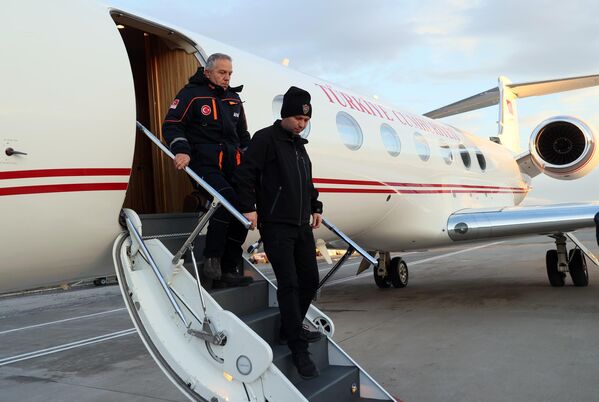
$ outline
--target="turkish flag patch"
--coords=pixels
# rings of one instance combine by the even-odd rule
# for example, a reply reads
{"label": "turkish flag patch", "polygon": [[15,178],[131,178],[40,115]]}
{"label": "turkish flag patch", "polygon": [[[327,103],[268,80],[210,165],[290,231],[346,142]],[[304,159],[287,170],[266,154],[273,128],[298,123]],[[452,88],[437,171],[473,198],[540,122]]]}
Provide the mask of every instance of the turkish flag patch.
{"label": "turkish flag patch", "polygon": [[210,115],[211,111],[212,111],[210,106],[206,105],[203,105],[201,109],[201,113],[206,116],[209,115]]}
{"label": "turkish flag patch", "polygon": [[179,103],[179,100],[178,99],[174,99],[170,106],[170,109],[176,109]]}

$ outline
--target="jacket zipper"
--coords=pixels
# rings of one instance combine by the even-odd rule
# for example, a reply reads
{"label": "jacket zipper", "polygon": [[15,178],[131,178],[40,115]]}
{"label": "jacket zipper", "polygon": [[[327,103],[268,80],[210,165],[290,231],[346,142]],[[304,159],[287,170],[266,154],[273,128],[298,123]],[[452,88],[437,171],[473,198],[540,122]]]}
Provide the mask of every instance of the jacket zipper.
{"label": "jacket zipper", "polygon": [[301,226],[303,200],[302,181],[301,173],[299,165],[299,154],[296,146],[294,145],[296,156],[296,165],[298,173],[299,187],[300,198],[298,222],[298,225]]}
{"label": "jacket zipper", "polygon": [[275,207],[278,201],[282,188],[282,186],[279,186],[274,201],[270,210],[270,215],[272,216]]}

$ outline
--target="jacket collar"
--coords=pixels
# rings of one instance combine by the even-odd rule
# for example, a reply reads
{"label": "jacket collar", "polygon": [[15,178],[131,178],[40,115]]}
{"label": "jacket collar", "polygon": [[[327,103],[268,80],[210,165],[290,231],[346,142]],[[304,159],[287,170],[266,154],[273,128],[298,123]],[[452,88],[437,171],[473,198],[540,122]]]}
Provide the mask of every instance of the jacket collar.
{"label": "jacket collar", "polygon": [[282,127],[280,118],[274,122],[273,126],[276,130],[277,136],[278,139],[286,141],[293,142],[300,145],[304,145],[308,143],[308,140],[287,130]]}
{"label": "jacket collar", "polygon": [[243,84],[235,87],[230,87],[226,90],[219,86],[216,86],[209,81],[205,76],[203,67],[199,67],[194,75],[190,76],[188,85],[193,86],[207,86],[218,95],[222,95],[229,91],[236,93],[240,93],[243,89]]}

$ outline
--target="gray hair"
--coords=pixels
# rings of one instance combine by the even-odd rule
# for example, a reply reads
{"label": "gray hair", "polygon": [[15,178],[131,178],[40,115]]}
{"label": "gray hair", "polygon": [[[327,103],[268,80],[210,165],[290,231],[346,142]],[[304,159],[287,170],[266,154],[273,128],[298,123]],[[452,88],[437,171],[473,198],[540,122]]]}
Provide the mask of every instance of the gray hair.
{"label": "gray hair", "polygon": [[223,59],[232,62],[232,58],[229,55],[221,53],[214,53],[208,57],[205,68],[207,70],[212,70],[214,67],[217,60],[221,60]]}

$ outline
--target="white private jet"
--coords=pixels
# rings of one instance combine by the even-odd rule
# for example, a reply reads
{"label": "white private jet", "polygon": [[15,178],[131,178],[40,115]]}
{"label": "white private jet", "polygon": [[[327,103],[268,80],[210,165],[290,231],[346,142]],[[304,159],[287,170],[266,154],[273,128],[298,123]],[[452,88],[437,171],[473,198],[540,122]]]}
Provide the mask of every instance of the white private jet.
{"label": "white private jet", "polygon": [[[145,322],[153,316],[175,316],[154,305],[154,313],[139,317],[139,301],[144,287],[134,277],[134,254],[142,253],[142,264],[151,264],[140,239],[123,237],[118,215],[125,206],[128,231],[142,227],[135,213],[180,213],[180,200],[190,188],[187,178],[173,170],[169,159],[136,129],[136,121],[159,135],[161,121],[176,92],[212,52],[231,54],[235,68],[234,81],[245,84],[242,96],[252,132],[270,124],[278,116],[283,94],[291,84],[311,91],[314,116],[302,135],[308,138],[316,183],[325,206],[325,216],[354,242],[380,259],[373,276],[378,287],[406,287],[409,271],[401,257],[390,258],[390,252],[427,249],[465,242],[535,234],[554,237],[557,248],[547,251],[546,268],[551,286],[563,286],[568,272],[575,286],[587,286],[586,257],[598,261],[571,232],[598,224],[599,203],[519,207],[531,188],[531,178],[542,173],[561,180],[573,180],[588,174],[599,162],[596,132],[585,122],[573,116],[556,116],[539,123],[531,135],[529,149],[520,153],[516,99],[599,85],[599,75],[517,84],[500,77],[498,87],[420,116],[264,60],[197,33],[102,4],[70,0],[53,3],[28,0],[5,4],[1,28],[3,61],[0,66],[3,88],[0,94],[0,134],[3,148],[0,155],[0,207],[4,229],[0,233],[0,293],[110,274],[114,258],[129,309],[146,345],[165,372],[191,399],[208,400],[210,395],[227,395],[226,384],[242,377],[246,384],[268,380],[257,373],[244,374],[248,362],[218,357],[212,348],[209,354],[219,364],[239,364],[226,370],[232,377],[215,376],[213,388],[204,381],[181,379],[200,367],[181,368],[169,361],[167,335],[159,333],[165,322]],[[434,119],[499,103],[499,136],[485,140]],[[282,396],[285,380],[272,388],[246,389],[238,395]],[[174,297],[169,288],[178,286],[164,280],[165,304],[176,305],[180,294],[194,291],[186,283]],[[218,311],[213,299],[183,303],[186,310]],[[244,331],[235,317],[212,318],[231,331]],[[205,330],[204,342],[226,350],[214,330]],[[264,373],[273,358],[251,357],[250,361]],[[377,399],[392,398],[386,393],[369,392],[363,384],[359,396]],[[175,307],[180,324],[190,329],[191,315]],[[336,236],[323,227],[314,236],[335,244]],[[268,354],[268,345],[256,338],[253,351]],[[167,253],[154,243],[153,251]],[[568,254],[567,240],[574,245]]]}

